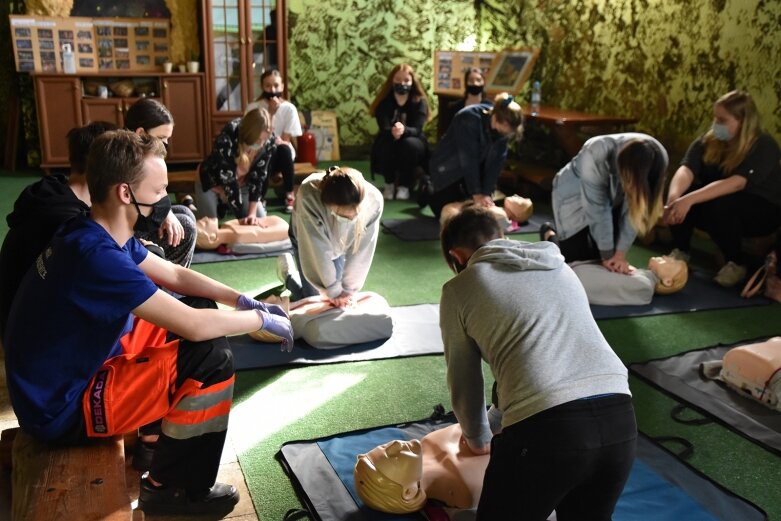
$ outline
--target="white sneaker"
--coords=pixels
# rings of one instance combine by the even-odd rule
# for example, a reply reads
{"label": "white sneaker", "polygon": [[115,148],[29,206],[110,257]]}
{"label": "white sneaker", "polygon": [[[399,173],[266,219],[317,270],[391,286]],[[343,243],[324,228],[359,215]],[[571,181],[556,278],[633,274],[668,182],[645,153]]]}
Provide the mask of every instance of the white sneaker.
{"label": "white sneaker", "polygon": [[690,254],[681,250],[677,248],[675,248],[667,255],[677,260],[685,261],[684,262],[688,263],[690,259]]}
{"label": "white sneaker", "polygon": [[393,200],[394,198],[395,186],[392,184],[386,184],[383,189],[383,196],[385,200]]}
{"label": "white sneaker", "polygon": [[290,275],[298,272],[296,263],[291,253],[285,253],[277,257],[277,277],[283,284],[287,283],[287,280]]}
{"label": "white sneaker", "polygon": [[714,281],[720,285],[727,288],[732,287],[738,284],[746,277],[747,271],[746,267],[737,264],[730,260],[728,263],[723,266],[714,278]]}
{"label": "white sneaker", "polygon": [[408,188],[404,186],[399,186],[396,191],[396,199],[399,200],[409,200],[410,198],[410,193],[409,188]]}

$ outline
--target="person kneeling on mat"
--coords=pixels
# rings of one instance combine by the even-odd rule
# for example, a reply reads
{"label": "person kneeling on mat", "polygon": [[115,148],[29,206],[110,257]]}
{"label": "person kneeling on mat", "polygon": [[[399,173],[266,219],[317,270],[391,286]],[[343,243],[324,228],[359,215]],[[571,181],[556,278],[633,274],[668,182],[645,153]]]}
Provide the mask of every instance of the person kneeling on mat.
{"label": "person kneeling on mat", "polygon": [[[486,209],[467,208],[446,222],[441,235],[441,247],[447,263],[456,275],[443,286],[440,304],[440,319],[448,382],[454,412],[463,432],[463,439],[473,453],[491,453],[477,510],[477,520],[514,519],[545,519],[555,508],[559,521],[582,519],[610,519],[634,461],[637,430],[625,367],[608,344],[594,320],[583,287],[554,244],[505,240],[496,219]],[[482,360],[486,360],[497,383],[498,408],[503,412],[501,432],[493,437],[486,411]]]}

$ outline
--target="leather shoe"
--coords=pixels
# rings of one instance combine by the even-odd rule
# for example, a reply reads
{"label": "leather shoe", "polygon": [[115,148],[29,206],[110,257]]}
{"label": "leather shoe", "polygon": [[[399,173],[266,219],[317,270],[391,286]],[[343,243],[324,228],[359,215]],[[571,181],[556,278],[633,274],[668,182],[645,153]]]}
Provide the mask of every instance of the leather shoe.
{"label": "leather shoe", "polygon": [[157,488],[146,479],[142,479],[140,489],[138,508],[146,514],[193,515],[226,515],[232,511],[239,500],[239,493],[235,487],[228,484],[218,483],[207,489],[196,491],[192,491],[179,488],[163,486]]}

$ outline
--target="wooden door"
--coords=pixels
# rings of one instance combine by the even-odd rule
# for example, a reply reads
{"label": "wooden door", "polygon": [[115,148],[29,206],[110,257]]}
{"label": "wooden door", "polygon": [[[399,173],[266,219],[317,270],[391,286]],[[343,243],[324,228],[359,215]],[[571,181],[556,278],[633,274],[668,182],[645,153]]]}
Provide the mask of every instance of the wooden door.
{"label": "wooden door", "polygon": [[79,78],[63,76],[36,76],[35,81],[39,131],[41,146],[41,167],[46,168],[69,165],[68,152],[67,133],[73,128],[82,125],[81,87]]}
{"label": "wooden door", "polygon": [[122,98],[112,98],[108,99],[100,98],[85,98],[81,99],[83,118],[84,125],[98,121],[103,121],[113,123],[122,128],[124,125],[124,104]]}
{"label": "wooden door", "polygon": [[162,80],[162,102],[172,114],[174,121],[174,129],[172,137],[169,141],[167,162],[200,162],[205,158],[206,154],[205,140],[207,136],[203,106],[203,76],[199,74],[184,74],[166,76]]}

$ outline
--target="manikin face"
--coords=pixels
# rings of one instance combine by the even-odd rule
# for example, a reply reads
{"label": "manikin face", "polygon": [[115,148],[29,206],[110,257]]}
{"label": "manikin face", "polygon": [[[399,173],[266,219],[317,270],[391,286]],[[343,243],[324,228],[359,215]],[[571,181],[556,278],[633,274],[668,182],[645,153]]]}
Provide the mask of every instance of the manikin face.
{"label": "manikin face", "polygon": [[266,77],[262,82],[261,87],[264,92],[275,93],[282,93],[284,90],[284,83],[280,77],[272,74]]}
{"label": "manikin face", "polygon": [[413,497],[417,492],[422,474],[422,451],[420,442],[416,440],[406,441],[395,440],[374,448],[365,455],[379,472],[392,481],[402,486],[405,496]]}
{"label": "manikin face", "polygon": [[729,131],[730,139],[733,139],[739,135],[741,125],[740,121],[727,111],[727,109],[720,105],[716,104],[714,107],[714,124],[725,125]]}
{"label": "manikin face", "polygon": [[658,277],[660,285],[666,288],[671,288],[675,280],[684,270],[688,271],[686,263],[669,256],[660,256],[658,257],[652,257],[649,261],[648,268]]}

